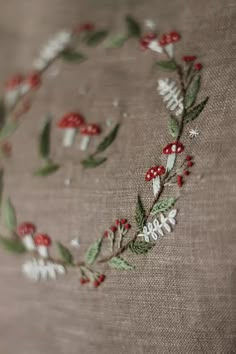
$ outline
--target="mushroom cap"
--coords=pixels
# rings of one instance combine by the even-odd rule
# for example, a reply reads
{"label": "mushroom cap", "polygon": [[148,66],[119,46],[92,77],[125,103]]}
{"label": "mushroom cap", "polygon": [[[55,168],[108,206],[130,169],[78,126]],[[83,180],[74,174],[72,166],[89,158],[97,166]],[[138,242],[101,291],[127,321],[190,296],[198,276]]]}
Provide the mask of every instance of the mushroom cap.
{"label": "mushroom cap", "polygon": [[35,225],[29,222],[24,222],[20,224],[17,229],[17,234],[22,237],[23,237],[28,234],[28,235],[30,234],[34,234],[36,230],[36,229]]}
{"label": "mushroom cap", "polygon": [[96,124],[87,124],[89,125],[84,125],[80,130],[80,134],[85,135],[91,136],[94,135],[98,135],[102,132],[101,131],[100,127]]}
{"label": "mushroom cap", "polygon": [[163,150],[163,154],[169,155],[170,154],[176,153],[177,154],[182,153],[184,149],[184,145],[180,142],[179,141],[171,143],[170,143],[166,146],[165,146]]}
{"label": "mushroom cap", "polygon": [[148,181],[150,181],[158,176],[163,175],[165,173],[165,169],[164,166],[160,165],[161,166],[155,166],[150,168],[147,172],[145,176],[145,180]]}
{"label": "mushroom cap", "polygon": [[51,241],[50,237],[46,234],[40,234],[42,233],[38,234],[34,237],[34,241],[37,246],[45,246],[47,247],[51,245]]}
{"label": "mushroom cap", "polygon": [[150,43],[151,42],[157,38],[157,34],[152,32],[148,34],[147,34],[140,39],[140,41],[141,47],[145,49],[146,48],[147,48]]}
{"label": "mushroom cap", "polygon": [[59,120],[58,125],[59,128],[77,128],[81,127],[84,123],[84,119],[82,115],[78,113],[74,113],[72,112],[65,115]]}

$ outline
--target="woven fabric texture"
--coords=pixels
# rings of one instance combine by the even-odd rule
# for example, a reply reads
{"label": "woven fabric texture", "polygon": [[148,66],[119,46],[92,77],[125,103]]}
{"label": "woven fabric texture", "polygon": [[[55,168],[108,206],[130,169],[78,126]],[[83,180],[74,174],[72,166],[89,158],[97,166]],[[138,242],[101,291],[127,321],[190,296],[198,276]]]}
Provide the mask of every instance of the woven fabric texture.
{"label": "woven fabric texture", "polygon": [[[236,4],[234,0],[177,0],[173,1],[155,0],[40,0],[2,0],[0,18],[0,77],[2,83],[14,72],[27,72],[45,41],[59,30],[88,20],[100,27],[104,26],[115,32],[122,28],[124,16],[129,12],[141,22],[151,17],[162,32],[175,29],[183,35],[176,52],[178,59],[183,55],[196,54],[204,67],[200,99],[211,96],[205,110],[191,127],[199,129],[200,137],[191,141],[186,133],[183,141],[188,152],[195,156],[195,164],[192,174],[181,190],[181,197],[178,201],[178,224],[173,233],[162,239],[147,256],[128,256],[129,262],[136,265],[135,271],[123,272],[111,271],[103,286],[96,290],[80,286],[76,272],[71,272],[58,280],[31,284],[21,273],[23,258],[10,255],[0,249],[0,354],[144,354],[191,354],[200,353],[229,354],[235,352],[235,255],[236,149],[235,50]],[[163,73],[151,70],[155,55],[149,52],[142,52],[136,40],[130,40],[123,48],[107,51],[100,47],[88,50],[89,60],[80,65],[70,65],[59,62],[48,71],[36,96],[32,108],[12,138],[13,156],[6,166],[4,194],[10,196],[16,208],[19,221],[30,220],[53,238],[69,244],[70,239],[78,235],[81,241],[78,257],[82,257],[89,244],[100,236],[117,217],[127,217],[134,226],[134,211],[138,192],[140,192],[147,207],[151,205],[152,191],[144,176],[148,168],[160,161],[161,150],[169,141],[167,126],[168,113],[156,91],[157,79],[166,77]],[[37,149],[37,137],[46,112],[52,112],[57,119],[70,110],[80,110],[91,121],[101,123],[106,131],[105,119],[118,120],[118,111],[112,105],[113,99],[120,99],[128,115],[123,119],[118,138],[109,150],[107,163],[96,169],[84,171],[80,164],[80,154],[77,145],[67,153],[61,147],[61,134],[56,127],[53,131],[53,158],[63,162],[63,168],[49,178],[32,178],[32,173],[40,164]],[[68,174],[73,174],[70,188],[64,188],[63,181]],[[80,89],[88,87],[87,96],[80,95]]]}

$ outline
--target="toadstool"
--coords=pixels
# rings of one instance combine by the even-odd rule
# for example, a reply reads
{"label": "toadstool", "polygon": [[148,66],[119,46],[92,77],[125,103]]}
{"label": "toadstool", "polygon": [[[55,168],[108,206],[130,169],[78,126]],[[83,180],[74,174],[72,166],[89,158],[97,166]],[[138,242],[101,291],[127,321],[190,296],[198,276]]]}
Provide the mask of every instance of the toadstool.
{"label": "toadstool", "polygon": [[64,147],[68,147],[72,146],[77,130],[84,124],[84,119],[82,115],[78,113],[69,113],[65,115],[59,120],[58,127],[65,130],[63,141],[63,145]]}
{"label": "toadstool", "polygon": [[161,166],[155,166],[149,169],[146,174],[145,177],[146,181],[153,181],[153,191],[155,197],[158,193],[160,189],[160,176],[164,174],[166,172],[164,166],[160,165]]}
{"label": "toadstool", "polygon": [[34,241],[37,247],[38,252],[40,255],[41,256],[45,258],[48,258],[49,254],[48,252],[48,248],[51,244],[51,240],[49,236],[46,234],[40,234],[42,233],[35,235]]}
{"label": "toadstool", "polygon": [[170,143],[166,146],[165,146],[163,150],[163,154],[164,154],[168,155],[166,168],[168,172],[169,171],[172,170],[173,167],[175,162],[176,156],[176,154],[182,153],[184,150],[184,146],[181,142],[177,141],[176,142]]}
{"label": "toadstool", "polygon": [[80,130],[80,134],[83,135],[83,139],[82,139],[80,147],[81,151],[85,151],[87,149],[91,136],[99,135],[101,132],[100,127],[96,124],[90,124],[83,126]]}
{"label": "toadstool", "polygon": [[27,250],[32,251],[36,249],[34,241],[33,236],[36,230],[36,229],[35,225],[29,222],[25,222],[21,224],[20,224],[17,229],[17,233],[21,238],[23,243]]}

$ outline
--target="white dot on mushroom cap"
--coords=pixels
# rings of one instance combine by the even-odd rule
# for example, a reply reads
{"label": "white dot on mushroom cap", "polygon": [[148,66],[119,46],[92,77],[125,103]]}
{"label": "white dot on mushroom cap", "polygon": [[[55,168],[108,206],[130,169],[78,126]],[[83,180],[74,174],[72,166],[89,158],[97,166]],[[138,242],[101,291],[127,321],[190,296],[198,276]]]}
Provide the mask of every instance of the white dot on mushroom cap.
{"label": "white dot on mushroom cap", "polygon": [[156,170],[154,173],[154,176],[158,175],[157,174]]}
{"label": "white dot on mushroom cap", "polygon": [[149,171],[152,173],[155,171],[152,169]]}
{"label": "white dot on mushroom cap", "polygon": [[150,174],[147,174],[147,178],[149,179],[150,178]]}
{"label": "white dot on mushroom cap", "polygon": [[180,152],[181,151],[181,147],[178,147],[177,152]]}

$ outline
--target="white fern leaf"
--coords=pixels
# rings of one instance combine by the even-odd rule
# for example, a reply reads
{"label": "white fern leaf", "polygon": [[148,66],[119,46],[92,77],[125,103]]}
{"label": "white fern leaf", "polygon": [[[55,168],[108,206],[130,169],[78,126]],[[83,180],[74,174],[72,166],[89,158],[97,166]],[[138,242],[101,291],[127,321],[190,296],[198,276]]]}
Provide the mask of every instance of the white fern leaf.
{"label": "white fern leaf", "polygon": [[166,106],[170,111],[175,112],[175,113],[178,117],[183,111],[184,106],[183,105],[183,98],[181,92],[181,91],[177,86],[176,82],[167,78],[165,79],[159,79],[158,82],[158,87],[157,89],[160,95],[163,96],[163,100],[166,104]]}
{"label": "white fern leaf", "polygon": [[168,216],[163,215],[165,214],[160,214],[160,219],[159,221],[156,217],[152,222],[146,223],[148,224],[143,227],[143,232],[137,236],[141,237],[145,237],[144,238],[146,242],[150,242],[150,238],[151,239],[155,241],[161,236],[164,236],[165,232],[169,232],[168,233],[172,232],[172,230],[171,226],[175,225],[176,223],[175,217],[177,213],[177,209],[172,209],[168,214]]}
{"label": "white fern leaf", "polygon": [[23,273],[30,279],[36,281],[40,279],[44,280],[49,278],[54,279],[56,279],[57,274],[65,274],[65,268],[60,264],[55,263],[41,259],[37,260],[38,259],[33,259],[23,264],[22,269]]}

